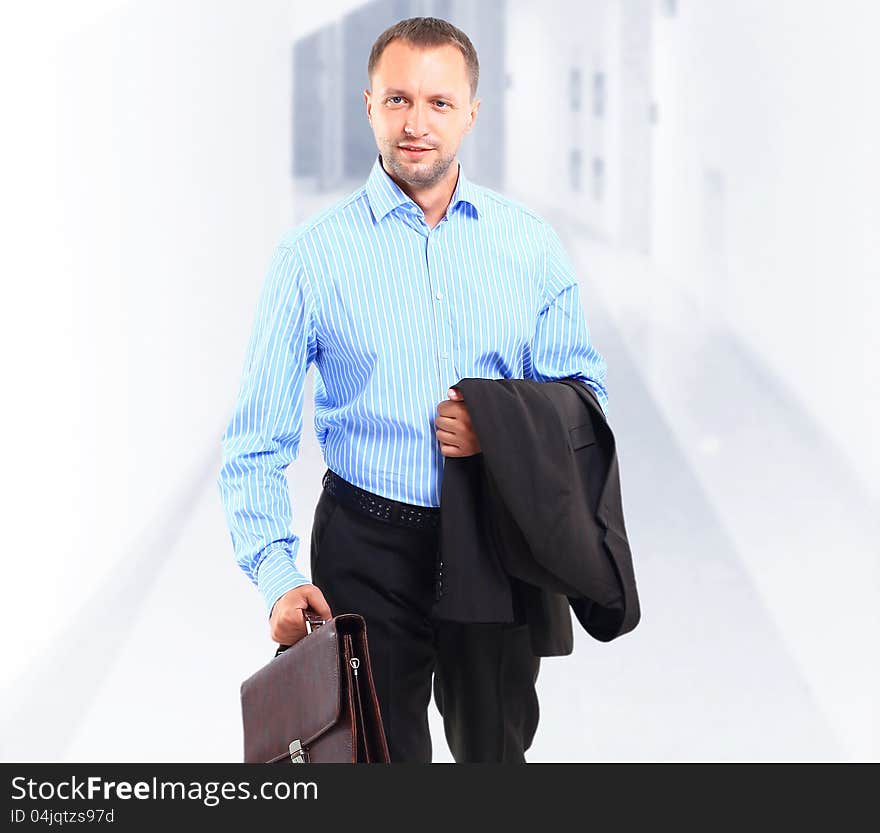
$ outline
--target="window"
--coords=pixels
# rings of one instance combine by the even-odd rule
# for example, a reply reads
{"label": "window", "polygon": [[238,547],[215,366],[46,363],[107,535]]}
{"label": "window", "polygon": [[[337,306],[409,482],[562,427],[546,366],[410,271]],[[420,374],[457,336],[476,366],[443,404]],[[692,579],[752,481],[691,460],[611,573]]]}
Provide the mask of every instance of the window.
{"label": "window", "polygon": [[604,160],[600,157],[594,157],[592,166],[593,180],[592,184],[593,192],[593,197],[596,202],[601,202],[603,197],[605,185],[605,167]]}
{"label": "window", "polygon": [[605,97],[606,93],[605,86],[605,74],[602,72],[595,72],[593,76],[593,115],[597,118],[602,118],[605,111]]}
{"label": "window", "polygon": [[569,75],[569,91],[570,107],[572,112],[578,112],[581,108],[581,73],[579,68],[572,68]]}
{"label": "window", "polygon": [[576,192],[580,192],[582,185],[582,173],[581,169],[582,165],[581,153],[579,149],[575,148],[569,152],[569,181],[571,189]]}

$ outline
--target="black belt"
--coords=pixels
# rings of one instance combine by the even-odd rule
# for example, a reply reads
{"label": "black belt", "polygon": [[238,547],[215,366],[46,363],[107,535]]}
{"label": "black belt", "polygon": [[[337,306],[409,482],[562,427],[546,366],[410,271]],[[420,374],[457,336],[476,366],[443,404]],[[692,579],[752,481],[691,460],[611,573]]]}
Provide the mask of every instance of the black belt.
{"label": "black belt", "polygon": [[425,507],[388,499],[362,489],[347,481],[328,468],[323,477],[322,484],[340,503],[377,519],[394,525],[420,529],[432,529],[439,527],[440,513],[439,507]]}

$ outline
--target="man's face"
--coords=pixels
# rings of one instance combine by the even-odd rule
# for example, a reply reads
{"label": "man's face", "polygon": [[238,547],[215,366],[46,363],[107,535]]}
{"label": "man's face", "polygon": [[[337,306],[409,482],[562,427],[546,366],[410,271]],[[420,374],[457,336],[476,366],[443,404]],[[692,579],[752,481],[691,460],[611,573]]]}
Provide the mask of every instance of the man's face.
{"label": "man's face", "polygon": [[[416,188],[427,188],[441,181],[455,160],[463,136],[471,130],[480,104],[479,100],[472,102],[465,60],[460,50],[451,44],[427,49],[413,47],[401,40],[393,40],[384,50],[371,79],[372,91],[364,90],[368,115],[385,168],[394,177]],[[408,152],[407,147],[427,149]]]}

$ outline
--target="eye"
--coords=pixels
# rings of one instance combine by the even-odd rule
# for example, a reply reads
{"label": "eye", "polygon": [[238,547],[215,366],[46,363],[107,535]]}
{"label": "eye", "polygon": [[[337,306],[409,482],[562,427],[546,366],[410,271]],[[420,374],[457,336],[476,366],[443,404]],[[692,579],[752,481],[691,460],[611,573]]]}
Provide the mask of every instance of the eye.
{"label": "eye", "polygon": [[435,102],[438,105],[442,104],[447,106],[444,106],[446,107],[440,109],[448,109],[448,103],[442,100],[439,100]]}
{"label": "eye", "polygon": [[403,100],[402,96],[393,96],[386,99],[386,103],[390,102],[394,102],[395,99],[402,101]]}

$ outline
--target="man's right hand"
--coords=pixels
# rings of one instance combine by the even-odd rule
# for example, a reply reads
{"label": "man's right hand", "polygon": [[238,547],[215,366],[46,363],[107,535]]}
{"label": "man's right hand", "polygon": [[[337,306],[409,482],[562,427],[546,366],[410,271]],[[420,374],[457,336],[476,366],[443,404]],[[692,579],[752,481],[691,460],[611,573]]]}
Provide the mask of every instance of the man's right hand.
{"label": "man's right hand", "polygon": [[288,591],[276,600],[271,612],[269,623],[272,640],[283,645],[293,645],[307,634],[303,610],[309,608],[326,622],[332,618],[331,610],[319,588],[312,584],[305,584]]}

